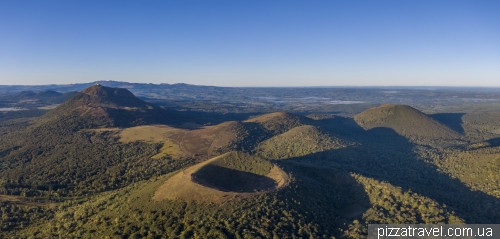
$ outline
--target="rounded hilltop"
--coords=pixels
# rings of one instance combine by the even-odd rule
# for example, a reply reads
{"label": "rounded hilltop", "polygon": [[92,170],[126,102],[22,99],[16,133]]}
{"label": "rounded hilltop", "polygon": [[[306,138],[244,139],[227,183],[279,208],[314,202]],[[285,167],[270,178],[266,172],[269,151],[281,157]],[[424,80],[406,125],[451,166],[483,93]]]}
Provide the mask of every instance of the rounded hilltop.
{"label": "rounded hilltop", "polygon": [[257,154],[264,158],[271,160],[275,160],[288,159],[325,151],[333,149],[345,148],[352,143],[321,131],[318,127],[310,125],[301,125],[293,128],[281,134],[272,137],[260,143],[256,149]]}
{"label": "rounded hilltop", "polygon": [[42,117],[46,120],[58,120],[64,117],[70,117],[72,121],[87,128],[107,126],[117,126],[122,127],[149,124],[164,123],[172,118],[166,111],[161,108],[145,102],[137,97],[127,89],[107,87],[97,84],[84,89]]}
{"label": "rounded hilltop", "polygon": [[310,120],[308,118],[301,116],[284,112],[275,112],[273,113],[263,114],[247,120],[243,122],[252,123],[256,123],[260,125],[265,129],[273,133],[274,134],[278,134],[283,133],[295,127],[307,124]]}
{"label": "rounded hilltop", "polygon": [[459,134],[446,126],[428,116],[424,113],[412,107],[405,105],[385,104],[380,106],[368,109],[355,116],[354,119],[358,124],[366,130],[377,128],[389,128],[393,130],[397,133],[405,137],[412,139],[425,139],[432,140],[455,139],[461,138]]}
{"label": "rounded hilltop", "polygon": [[124,88],[114,88],[103,86],[99,84],[95,84],[95,85],[89,87],[83,90],[82,93],[93,96],[108,97],[130,97],[135,98],[135,95],[128,90]]}
{"label": "rounded hilltop", "polygon": [[139,99],[132,93],[128,90],[123,88],[115,88],[107,87],[97,84],[87,88],[83,90],[80,99],[82,101],[88,105],[96,107],[119,108],[126,108],[147,109],[151,109],[155,107]]}

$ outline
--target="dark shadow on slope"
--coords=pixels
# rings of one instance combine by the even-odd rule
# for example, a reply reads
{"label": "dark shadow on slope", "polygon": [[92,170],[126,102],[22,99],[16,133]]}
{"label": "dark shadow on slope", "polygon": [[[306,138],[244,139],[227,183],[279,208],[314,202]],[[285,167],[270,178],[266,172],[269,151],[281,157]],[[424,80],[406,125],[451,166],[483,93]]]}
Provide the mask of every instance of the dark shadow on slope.
{"label": "dark shadow on slope", "polygon": [[322,229],[329,231],[328,235],[332,235],[336,238],[342,238],[343,231],[347,230],[348,225],[352,223],[354,219],[361,219],[362,215],[371,207],[369,197],[366,193],[364,187],[347,171],[315,164],[307,164],[291,163],[286,160],[274,161],[285,171],[293,176],[293,180],[288,186],[277,192],[278,201],[295,201],[294,209],[313,218],[312,221],[319,224]]}
{"label": "dark shadow on slope", "polygon": [[264,129],[260,124],[253,122],[244,122],[243,124],[245,128],[246,132],[248,132],[248,133],[242,141],[238,142],[237,149],[237,150],[246,152],[250,152],[256,148],[260,143],[272,137],[274,135]]}
{"label": "dark shadow on slope", "polygon": [[498,138],[493,138],[485,141],[489,144],[489,147],[495,147],[500,146],[500,137]]}
{"label": "dark shadow on slope", "polygon": [[462,120],[463,115],[465,115],[465,113],[437,113],[439,114],[435,114],[429,115],[429,116],[443,124],[447,126],[453,130],[463,135],[464,131],[464,130],[462,126],[463,121]]}
{"label": "dark shadow on slope", "polygon": [[[296,175],[303,176],[302,180],[305,182],[304,187],[311,187],[311,185],[327,185],[328,187],[325,191],[331,191],[337,194],[338,199],[340,200],[337,208],[339,209],[341,217],[345,219],[352,219],[359,218],[371,205],[368,195],[365,192],[363,186],[358,183],[348,172],[344,172],[328,168],[324,168],[312,166],[301,165],[299,168],[300,173],[296,170]],[[343,198],[339,198],[340,194],[342,194]],[[324,193],[320,193],[320,195],[325,195]]]}
{"label": "dark shadow on slope", "polygon": [[277,187],[277,182],[268,177],[248,172],[228,168],[210,164],[208,164],[196,172],[191,175],[192,181],[202,185],[222,191],[243,192],[254,192],[271,190]]}
{"label": "dark shadow on slope", "polygon": [[496,138],[493,138],[488,140],[473,144],[468,145],[463,149],[475,150],[487,148],[491,148],[500,146],[500,137]]}
{"label": "dark shadow on slope", "polygon": [[[460,181],[438,171],[436,166],[422,161],[413,151],[414,145],[391,129],[387,128],[376,128],[365,132],[359,127],[354,127],[347,117],[340,121],[330,120],[330,126],[322,122],[323,127],[328,129],[346,139],[361,143],[361,145],[341,149],[337,149],[286,160],[282,164],[295,162],[301,164],[321,165],[323,167],[331,167],[347,172],[353,172],[382,181],[386,181],[405,190],[410,190],[424,196],[431,198],[453,210],[468,223],[500,223],[500,199],[479,191],[473,191]],[[349,131],[353,133],[347,135]]]}
{"label": "dark shadow on slope", "polygon": [[200,127],[205,126],[215,125],[229,121],[243,121],[249,118],[249,117],[258,115],[263,113],[220,113],[214,112],[192,111],[177,110],[171,109],[167,109],[170,115],[169,123],[175,126],[181,125],[187,123],[187,122],[196,124],[200,126]]}

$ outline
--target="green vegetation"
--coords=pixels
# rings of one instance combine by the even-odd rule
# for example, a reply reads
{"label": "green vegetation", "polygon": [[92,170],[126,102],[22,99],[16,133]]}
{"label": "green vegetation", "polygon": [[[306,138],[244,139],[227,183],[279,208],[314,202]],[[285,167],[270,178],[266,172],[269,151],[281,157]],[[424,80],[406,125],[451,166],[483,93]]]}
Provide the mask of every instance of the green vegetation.
{"label": "green vegetation", "polygon": [[400,105],[383,105],[365,111],[359,114],[354,117],[357,123],[365,129],[370,129],[380,127],[386,127],[394,130],[399,134],[420,143],[424,143],[430,141],[442,143],[460,139],[460,135],[456,132],[412,107]]}
{"label": "green vegetation", "polygon": [[231,169],[248,172],[255,174],[264,176],[268,174],[273,166],[272,163],[257,156],[239,152],[233,152],[226,154],[210,164]]}
{"label": "green vegetation", "polygon": [[[45,238],[62,236],[91,238],[96,237],[136,237],[207,238],[278,238],[311,237],[315,238],[335,236],[340,238],[345,234],[349,237],[356,237],[366,231],[367,223],[377,222],[394,223],[451,222],[460,222],[460,218],[449,212],[446,208],[432,200],[411,192],[404,192],[400,189],[375,180],[354,175],[353,177],[338,171],[322,170],[294,166],[294,171],[300,169],[300,178],[285,189],[271,194],[264,194],[252,200],[245,200],[222,205],[179,201],[171,201],[155,202],[150,199],[156,189],[168,176],[136,183],[123,189],[102,193],[81,204],[69,202],[63,203],[56,209],[57,213],[50,218],[37,220],[39,224],[17,231],[16,235],[23,237]],[[362,211],[350,212],[349,209],[352,204],[361,204]],[[344,214],[353,214],[355,219]],[[330,230],[333,228],[340,228],[343,230]],[[6,233],[6,238],[13,234]],[[365,186],[367,193],[362,192]]]}
{"label": "green vegetation", "polygon": [[304,124],[308,122],[307,118],[296,115],[280,112],[276,112],[278,113],[273,113],[261,115],[246,121],[248,122],[252,122],[260,124],[265,129],[272,132],[274,134],[280,134],[285,132],[293,128]]}
{"label": "green vegetation", "polygon": [[[369,223],[499,223],[500,217],[500,141],[495,133],[499,128],[494,107],[452,114],[433,111],[432,118],[413,108],[406,106],[386,105],[370,109],[353,118],[333,116],[327,112],[309,114],[309,118],[287,113],[266,114],[243,120],[247,117],[226,114],[182,113],[165,110],[140,100],[127,90],[93,86],[45,114],[41,111],[10,112],[0,116],[0,237],[5,238],[364,238]],[[198,120],[202,123],[209,119],[222,124],[186,124]],[[196,120],[183,118],[200,114]],[[228,121],[239,117],[239,121]]]}
{"label": "green vegetation", "polygon": [[452,177],[458,179],[469,187],[474,190],[478,190],[496,197],[500,198],[500,147],[485,147],[473,150],[465,149],[452,149],[432,150],[419,148],[419,153]]}
{"label": "green vegetation", "polygon": [[0,192],[4,194],[45,197],[76,196],[99,192],[122,187],[131,183],[176,170],[193,162],[189,159],[174,160],[167,156],[155,161],[149,160],[151,156],[157,154],[162,145],[137,142],[124,144],[117,141],[113,134],[109,132],[87,131],[81,130],[106,125],[113,126],[115,119],[107,115],[95,115],[103,111],[100,107],[82,112],[79,107],[81,103],[80,98],[83,93],[79,93],[71,99],[42,117],[24,129],[16,131],[17,127],[7,130],[0,140],[1,170]]}
{"label": "green vegetation", "polygon": [[276,160],[281,159],[285,159],[307,155],[332,149],[342,148],[347,146],[349,142],[321,133],[315,126],[298,126],[282,134],[273,137],[263,142],[256,148],[257,154],[267,159]]}
{"label": "green vegetation", "polygon": [[251,192],[272,190],[278,186],[275,180],[267,176],[270,172],[273,165],[269,162],[258,157],[243,153],[232,152],[222,156],[197,170],[191,176],[193,181],[202,185],[223,191],[244,192]]}
{"label": "green vegetation", "polygon": [[[93,132],[78,132],[71,137],[72,141],[65,141],[57,146],[47,145],[43,147],[28,144],[16,150],[9,150],[12,152],[1,151],[6,155],[2,161],[2,182],[0,182],[0,193],[11,195],[40,196],[50,197],[67,196],[77,196],[104,191],[125,186],[131,183],[173,171],[192,163],[188,160],[175,160],[165,157],[153,161],[149,158],[158,153],[160,146],[143,143],[133,143],[123,144],[115,142],[106,135]],[[57,141],[46,141],[57,145]]]}

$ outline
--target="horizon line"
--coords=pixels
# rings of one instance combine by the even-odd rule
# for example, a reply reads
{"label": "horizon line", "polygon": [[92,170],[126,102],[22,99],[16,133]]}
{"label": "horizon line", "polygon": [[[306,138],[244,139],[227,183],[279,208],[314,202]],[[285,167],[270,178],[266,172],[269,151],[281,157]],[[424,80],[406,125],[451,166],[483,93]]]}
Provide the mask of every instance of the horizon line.
{"label": "horizon line", "polygon": [[38,84],[12,84],[8,85],[0,84],[0,87],[33,86],[31,87],[42,86],[55,86],[74,85],[93,84],[101,82],[118,83],[136,84],[157,85],[182,85],[203,86],[210,87],[233,88],[336,88],[334,87],[343,88],[372,88],[389,87],[393,88],[397,87],[404,88],[417,88],[415,87],[436,88],[500,88],[500,85],[495,86],[475,85],[455,85],[451,86],[443,85],[308,85],[286,86],[282,85],[262,86],[232,86],[210,85],[201,85],[186,83],[163,83],[141,82],[115,81],[117,80],[99,80],[97,81],[93,81],[81,83],[64,83],[56,84],[58,83]]}

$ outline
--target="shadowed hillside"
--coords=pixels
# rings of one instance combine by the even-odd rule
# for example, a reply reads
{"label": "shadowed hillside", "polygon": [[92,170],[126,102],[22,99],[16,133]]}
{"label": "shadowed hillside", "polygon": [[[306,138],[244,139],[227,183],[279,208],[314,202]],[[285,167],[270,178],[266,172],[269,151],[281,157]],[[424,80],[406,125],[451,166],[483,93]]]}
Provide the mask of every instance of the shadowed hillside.
{"label": "shadowed hillside", "polygon": [[[363,179],[367,192],[370,188],[377,187],[370,180],[375,180],[379,182],[386,182],[393,186],[400,187],[401,193],[414,193],[433,200],[430,205],[420,206],[419,202],[409,206],[422,215],[414,217],[413,222],[420,223],[433,223],[441,221],[449,223],[458,222],[463,219],[466,223],[496,223],[500,218],[500,212],[493,205],[500,203],[500,199],[482,191],[473,190],[469,185],[479,184],[482,179],[472,182],[464,174],[467,170],[455,168],[464,164],[471,166],[477,166],[470,162],[456,162],[467,158],[448,162],[447,156],[455,157],[460,156],[457,151],[453,150],[443,155],[442,151],[434,152],[431,147],[417,145],[402,136],[393,129],[385,127],[378,127],[366,131],[362,134],[352,134],[350,139],[360,144],[340,149],[335,149],[286,160],[282,163],[291,163],[310,166],[315,165],[322,168],[329,167],[343,171],[348,171],[369,179]],[[371,205],[376,212],[371,216],[365,215],[368,221],[380,223],[401,223],[408,219],[401,207],[404,201],[380,198],[376,195],[389,193],[387,189],[380,188],[372,192],[374,198],[379,198]],[[445,209],[456,216],[437,215],[429,216],[437,212],[438,208]],[[474,162],[480,155],[468,159]],[[381,220],[381,215],[385,215],[386,219]],[[448,167],[458,171],[453,172]],[[487,185],[480,189],[487,189]],[[490,164],[496,162],[489,160]],[[421,212],[429,210],[426,214]],[[379,209],[375,209],[378,205]]]}
{"label": "shadowed hillside", "polygon": [[464,129],[462,125],[463,121],[462,122],[462,117],[466,114],[462,113],[437,113],[439,114],[435,114],[429,115],[429,116],[459,133],[462,134],[464,133]]}
{"label": "shadowed hillside", "polygon": [[391,128],[399,134],[415,141],[420,142],[441,140],[455,140],[460,138],[460,135],[446,126],[431,118],[425,114],[409,106],[401,105],[393,105],[388,104],[369,109],[359,114],[354,117],[355,121],[362,127],[367,130],[379,127],[384,127]]}

